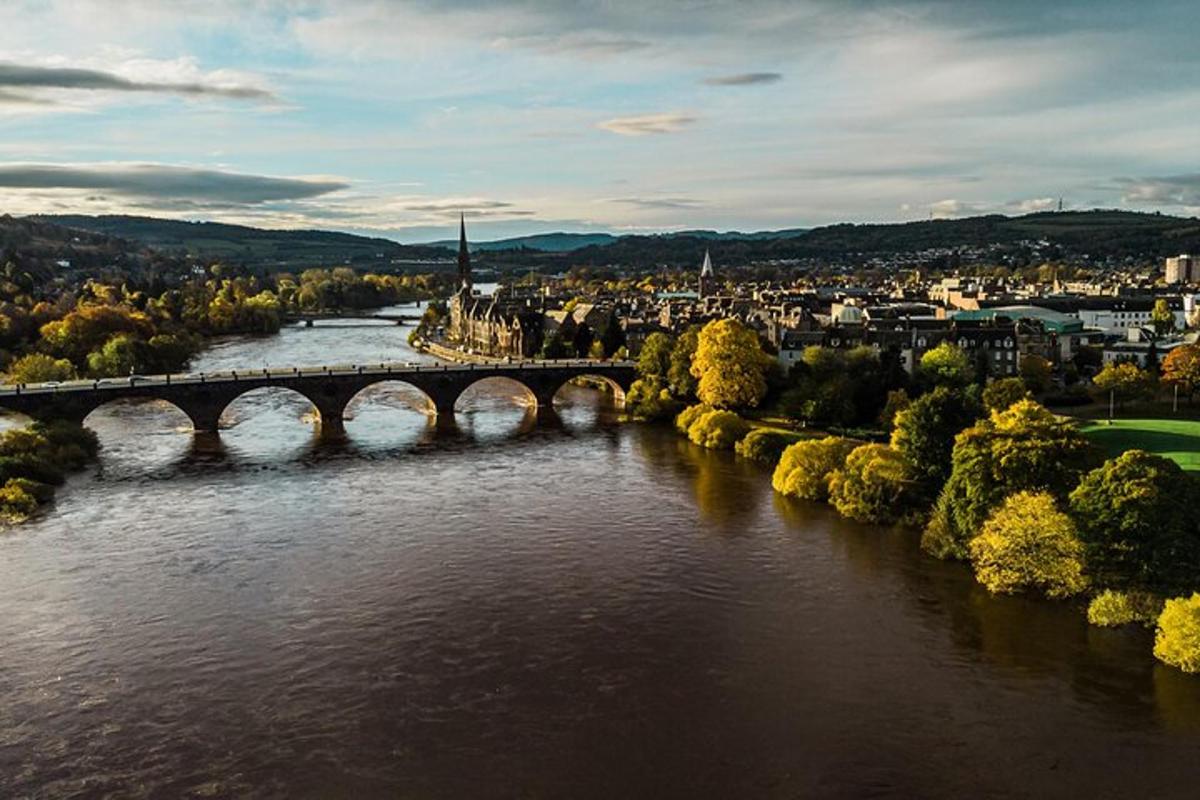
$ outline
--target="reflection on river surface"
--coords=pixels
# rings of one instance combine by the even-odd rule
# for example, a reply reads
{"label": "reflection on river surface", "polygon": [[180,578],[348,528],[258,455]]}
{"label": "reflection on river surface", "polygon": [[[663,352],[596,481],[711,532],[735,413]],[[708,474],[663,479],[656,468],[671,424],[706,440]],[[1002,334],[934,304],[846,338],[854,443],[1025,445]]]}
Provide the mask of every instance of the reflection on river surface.
{"label": "reflection on river surface", "polygon": [[[48,516],[0,538],[0,796],[290,797],[1193,797],[1200,772],[1200,682],[1152,661],[1148,632],[1091,629],[1072,605],[986,596],[963,568],[923,558],[912,535],[849,523],[819,506],[784,501],[772,493],[765,470],[727,455],[701,451],[667,430],[619,423],[596,393],[567,386],[554,418],[539,420],[518,404],[519,390],[492,384],[463,399],[454,427],[432,425],[412,390],[390,384],[360,399],[341,439],[322,439],[304,419],[305,406],[286,394],[256,393],[231,408],[221,438],[194,441],[170,408],[152,404],[106,406],[90,418],[105,444],[100,466],[71,480]],[[271,363],[407,358],[402,327],[290,330],[273,339],[232,340],[204,355],[200,368]]]}

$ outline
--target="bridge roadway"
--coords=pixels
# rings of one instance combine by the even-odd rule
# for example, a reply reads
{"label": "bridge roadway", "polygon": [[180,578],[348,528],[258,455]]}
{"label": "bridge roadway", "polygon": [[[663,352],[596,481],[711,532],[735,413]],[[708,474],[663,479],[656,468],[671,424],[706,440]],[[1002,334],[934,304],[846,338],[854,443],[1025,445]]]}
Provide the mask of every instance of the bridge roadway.
{"label": "bridge roadway", "polygon": [[525,387],[537,408],[550,408],[557,390],[570,380],[587,376],[607,383],[620,403],[636,376],[633,361],[560,360],[556,361],[525,361],[482,364],[436,364],[390,363],[244,370],[75,381],[55,383],[0,386],[0,408],[42,419],[66,419],[82,423],[89,413],[105,403],[126,399],[163,400],[176,406],[188,416],[196,433],[215,433],[223,410],[241,394],[265,387],[283,387],[305,396],[315,408],[324,427],[340,428],[347,405],[362,390],[381,381],[400,381],[423,391],[437,415],[452,415],[457,398],[471,385],[486,378],[507,378]]}

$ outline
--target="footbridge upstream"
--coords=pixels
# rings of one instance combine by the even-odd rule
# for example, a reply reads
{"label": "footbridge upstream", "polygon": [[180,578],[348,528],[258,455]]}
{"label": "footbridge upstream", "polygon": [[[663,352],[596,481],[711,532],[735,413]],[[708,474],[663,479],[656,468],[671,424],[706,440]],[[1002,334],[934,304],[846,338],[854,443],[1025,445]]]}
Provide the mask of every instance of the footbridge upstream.
{"label": "footbridge upstream", "polygon": [[383,381],[400,381],[424,392],[431,408],[439,417],[453,415],[456,400],[471,385],[486,378],[507,378],[523,386],[538,409],[551,409],[556,392],[566,383],[582,377],[607,383],[619,404],[637,375],[632,361],[558,360],[460,364],[391,363],[262,369],[72,381],[67,382],[0,386],[0,408],[39,419],[64,419],[82,423],[89,413],[108,402],[131,399],[158,400],[173,404],[188,416],[196,433],[216,433],[223,410],[242,394],[269,386],[290,389],[306,397],[316,409],[323,427],[340,429],[347,404],[363,389]]}

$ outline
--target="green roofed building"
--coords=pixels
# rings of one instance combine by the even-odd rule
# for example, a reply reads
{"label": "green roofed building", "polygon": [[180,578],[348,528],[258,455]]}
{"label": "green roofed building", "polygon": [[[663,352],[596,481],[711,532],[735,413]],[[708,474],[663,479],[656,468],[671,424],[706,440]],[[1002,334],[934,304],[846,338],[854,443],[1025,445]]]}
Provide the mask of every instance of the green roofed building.
{"label": "green roofed building", "polygon": [[1046,332],[1059,335],[1082,334],[1084,330],[1084,324],[1078,317],[1058,311],[1033,305],[1011,305],[963,311],[954,314],[953,319],[957,321],[975,320],[992,321],[1003,317],[1014,322],[1026,320],[1034,320],[1040,322]]}

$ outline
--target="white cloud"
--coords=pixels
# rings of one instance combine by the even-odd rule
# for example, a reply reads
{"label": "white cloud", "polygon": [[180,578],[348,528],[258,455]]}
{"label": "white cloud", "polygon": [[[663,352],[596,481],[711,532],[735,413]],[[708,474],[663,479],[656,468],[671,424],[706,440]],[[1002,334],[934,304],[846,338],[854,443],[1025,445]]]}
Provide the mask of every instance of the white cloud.
{"label": "white cloud", "polygon": [[669,112],[620,117],[614,118],[597,123],[597,127],[624,136],[642,136],[652,134],[676,133],[696,121],[696,117],[688,114],[677,112]]}

